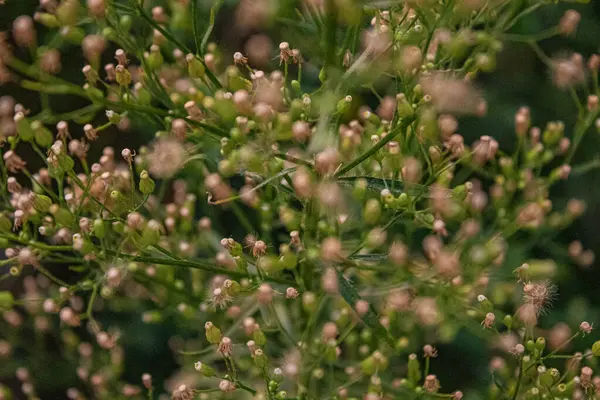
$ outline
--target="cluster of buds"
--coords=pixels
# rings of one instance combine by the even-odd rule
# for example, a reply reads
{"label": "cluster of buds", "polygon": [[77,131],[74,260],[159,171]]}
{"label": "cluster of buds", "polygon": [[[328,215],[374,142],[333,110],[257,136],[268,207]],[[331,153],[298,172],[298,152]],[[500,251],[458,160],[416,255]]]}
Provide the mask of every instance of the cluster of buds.
{"label": "cluster of buds", "polygon": [[[575,126],[556,120],[537,126],[535,111],[523,106],[508,117],[518,145],[512,154],[488,132],[475,138],[465,133],[461,116],[485,117],[488,108],[484,92],[474,85],[475,76],[493,71],[506,33],[521,18],[508,7],[492,9],[477,0],[453,5],[410,1],[401,6],[363,7],[353,0],[305,4],[301,23],[290,24],[302,34],[322,33],[318,40],[274,45],[266,34],[251,34],[243,49],[224,49],[210,42],[219,6],[212,7],[207,32],[198,32],[201,11],[195,0],[170,0],[148,9],[143,2],[95,0],[42,0],[34,15],[14,18],[11,36],[0,32],[0,85],[10,81],[40,95],[40,108],[29,109],[8,96],[0,98],[1,183],[0,240],[12,280],[23,278],[23,291],[0,291],[1,315],[9,330],[29,328],[47,334],[60,330],[59,343],[76,366],[77,377],[93,398],[154,397],[152,375],[143,374],[140,387],[121,381],[126,331],[117,326],[102,326],[111,312],[123,312],[148,324],[173,322],[177,333],[168,343],[171,350],[183,354],[198,343],[214,351],[219,363],[208,357],[188,365],[166,385],[172,399],[189,400],[212,392],[281,400],[288,398],[386,399],[400,396],[466,398],[438,365],[435,342],[452,343],[462,328],[473,329],[499,351],[489,364],[494,376],[489,398],[575,397],[600,390],[591,357],[600,356],[600,343],[571,359],[565,373],[545,365],[578,336],[593,335],[593,324],[584,320],[576,329],[565,322],[545,333],[538,326],[557,298],[558,260],[514,260],[511,244],[527,240],[527,258],[545,251],[541,235],[567,227],[584,212],[585,203],[572,199],[563,207],[551,197],[551,189],[579,171],[574,157],[588,129],[600,128],[598,80],[600,56],[575,53],[547,61],[555,85],[578,96],[575,86],[585,86],[586,99],[577,99],[578,114]],[[284,4],[276,9],[264,0],[241,0],[231,28],[247,34],[289,18]],[[102,146],[119,132],[149,131],[154,137],[141,147]],[[80,46],[84,59],[79,80],[66,78],[65,46]],[[34,382],[38,377],[23,366],[15,371],[24,395],[32,399],[45,396]],[[547,34],[574,35],[582,15],[569,9]],[[574,240],[561,261],[591,266],[595,254]],[[90,104],[59,114],[51,102],[66,94],[83,98]],[[25,334],[13,342],[0,341],[0,358],[28,351]],[[80,400],[85,395],[73,386],[64,391],[69,399]],[[50,43],[41,43],[40,26],[53,33]],[[514,268],[514,277],[497,273],[500,267]],[[16,57],[25,49],[32,65]],[[0,398],[11,397],[1,386]]]}

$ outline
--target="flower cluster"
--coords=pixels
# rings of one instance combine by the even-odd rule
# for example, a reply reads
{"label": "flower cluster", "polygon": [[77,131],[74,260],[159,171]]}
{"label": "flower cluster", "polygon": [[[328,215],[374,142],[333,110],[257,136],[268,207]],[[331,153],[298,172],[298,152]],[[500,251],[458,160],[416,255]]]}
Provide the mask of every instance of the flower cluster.
{"label": "flower cluster", "polygon": [[[0,82],[39,94],[39,106],[20,104],[10,96],[0,97],[1,176],[0,243],[8,272],[0,278],[14,283],[15,290],[0,292],[0,305],[8,332],[29,330],[58,342],[65,359],[75,365],[76,381],[63,389],[69,399],[151,398],[168,392],[172,399],[352,399],[469,398],[469,393],[491,399],[594,398],[600,391],[600,377],[594,376],[595,356],[600,355],[600,341],[586,353],[563,354],[576,337],[595,334],[589,321],[573,327],[561,322],[545,331],[540,323],[558,295],[556,261],[526,258],[516,263],[509,256],[512,242],[528,242],[527,254],[584,213],[586,204],[573,198],[564,207],[553,204],[549,189],[572,174],[576,152],[586,132],[600,127],[598,76],[600,56],[575,54],[554,61],[543,55],[556,86],[572,93],[579,111],[574,128],[553,120],[536,127],[528,106],[514,111],[514,152],[506,152],[495,138],[484,134],[472,141],[460,134],[461,116],[484,117],[491,106],[476,84],[477,76],[493,71],[505,40],[526,40],[540,52],[535,41],[508,31],[538,5],[519,12],[496,1],[376,2],[371,7],[354,0],[305,1],[298,5],[299,22],[269,1],[242,0],[233,13],[234,27],[245,35],[264,25],[281,23],[307,37],[273,46],[270,36],[254,33],[241,50],[209,43],[222,2],[216,2],[206,19],[198,1],[174,0],[153,4],[143,0],[42,0],[34,15],[15,18],[12,33],[0,33]],[[176,325],[178,333],[168,342],[181,368],[164,386],[146,373],[137,385],[125,381],[124,343],[135,342],[111,316],[126,311],[147,325]],[[492,383],[486,393],[441,383],[435,359],[445,355],[433,345],[449,344],[463,331],[482,337],[488,345]],[[137,149],[107,147],[106,137],[138,130],[155,132],[151,140]],[[0,341],[0,359],[14,352],[50,353],[50,348],[28,348],[26,334]],[[36,400],[36,373],[21,363],[13,367],[21,386],[14,390]],[[545,35],[575,35],[580,15],[571,9]],[[85,59],[79,79],[64,76],[62,57],[78,48]],[[591,266],[595,254],[574,241],[567,250],[570,263]],[[63,95],[83,99],[85,105],[63,114],[52,103]],[[0,398],[10,398],[9,387],[0,387]],[[574,88],[585,86],[585,99]]]}

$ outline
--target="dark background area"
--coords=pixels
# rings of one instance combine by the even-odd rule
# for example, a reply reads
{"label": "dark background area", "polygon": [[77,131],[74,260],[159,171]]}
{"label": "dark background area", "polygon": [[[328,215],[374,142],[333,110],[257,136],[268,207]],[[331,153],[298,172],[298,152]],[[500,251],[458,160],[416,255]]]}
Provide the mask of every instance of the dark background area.
{"label": "dark background area", "polygon": [[[547,69],[527,44],[506,42],[494,72],[481,75],[477,82],[484,92],[488,105],[488,114],[483,118],[461,120],[460,131],[465,137],[465,142],[470,143],[483,134],[490,135],[499,141],[502,149],[509,151],[515,147],[514,116],[520,106],[531,107],[533,125],[544,127],[548,121],[564,120],[567,135],[571,135],[576,110],[570,95],[553,86]],[[600,254],[600,236],[598,230],[600,219],[600,168],[586,174],[574,177],[552,188],[551,198],[556,209],[563,209],[569,198],[585,199],[587,214],[555,239],[559,246],[536,247],[534,256],[538,258],[553,258],[558,266],[559,298],[550,313],[542,319],[541,326],[547,328],[562,320],[575,328],[583,319],[600,326],[600,272],[597,261],[592,267],[584,269],[569,261],[564,255],[567,246],[574,239],[580,240],[585,248]],[[103,315],[106,321],[124,326],[123,344],[126,350],[124,379],[137,384],[142,373],[151,372],[157,383],[170,376],[177,367],[167,343],[168,339],[177,329],[167,321],[160,325],[143,325],[134,309],[119,314]],[[581,53],[585,59],[594,52],[600,52],[600,2],[593,1],[589,4],[568,4],[552,5],[539,10],[514,27],[513,33],[527,33],[538,32],[557,23],[566,8],[573,8],[581,12],[582,18],[577,34],[570,38],[558,37],[540,42],[540,46],[551,57],[575,51]],[[489,360],[484,343],[467,333],[461,333],[453,343],[440,348],[441,357],[435,363],[444,390],[490,384],[488,374],[479,373]],[[118,152],[124,147],[136,148],[150,140],[155,133],[142,121],[135,121],[130,132],[120,132],[114,129],[103,134],[90,150],[90,159],[95,159],[105,145],[112,145]],[[45,365],[52,366],[45,384],[43,399],[64,398],[64,388],[69,386],[75,378],[70,366],[61,367],[58,347],[55,353],[39,354],[35,357],[41,368]],[[248,37],[233,35],[228,25],[232,17],[235,2],[226,2],[218,18],[213,40],[231,52],[240,50]],[[8,0],[6,6],[0,6],[0,31],[10,31],[12,20],[22,14],[32,15],[38,5],[38,0]],[[573,160],[573,167],[600,158],[600,134],[591,128]],[[80,50],[72,45],[63,54],[63,69],[60,76],[76,82],[84,82],[80,70],[84,63]],[[38,97],[13,85],[0,86],[0,96],[9,94],[36,112]],[[81,99],[67,97],[59,98],[53,97],[52,106],[55,111],[64,112],[78,108],[85,104]],[[509,263],[513,269],[527,259],[524,252],[528,243],[515,243],[509,252],[514,261]],[[578,350],[589,347],[596,337],[592,335],[578,342]],[[14,382],[7,374],[7,365],[0,368],[0,381]],[[274,43],[278,43],[279,30],[276,25],[270,28]],[[44,43],[45,30],[38,26],[39,42]],[[33,332],[23,331],[24,338],[33,337]],[[72,129],[75,136],[81,136],[81,130]],[[106,51],[106,62],[110,60],[112,52]],[[24,354],[16,354],[15,363]],[[16,52],[26,60],[27,55]],[[36,169],[35,159],[30,165]]]}

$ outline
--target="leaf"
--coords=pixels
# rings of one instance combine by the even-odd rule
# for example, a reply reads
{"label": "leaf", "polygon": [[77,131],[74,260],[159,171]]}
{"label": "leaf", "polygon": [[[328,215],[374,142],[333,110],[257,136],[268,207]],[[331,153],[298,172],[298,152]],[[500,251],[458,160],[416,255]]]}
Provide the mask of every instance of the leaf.
{"label": "leaf", "polygon": [[[382,324],[379,321],[378,315],[376,314],[371,305],[369,305],[369,310],[362,318],[363,322],[372,329],[374,335],[388,344],[393,349],[395,349],[395,340]],[[362,299],[352,284],[338,271],[338,279],[341,297],[353,308],[356,302]]]}
{"label": "leaf", "polygon": [[356,254],[351,256],[350,255],[349,259],[353,260],[369,262],[386,261],[387,261],[388,257],[388,254]]}

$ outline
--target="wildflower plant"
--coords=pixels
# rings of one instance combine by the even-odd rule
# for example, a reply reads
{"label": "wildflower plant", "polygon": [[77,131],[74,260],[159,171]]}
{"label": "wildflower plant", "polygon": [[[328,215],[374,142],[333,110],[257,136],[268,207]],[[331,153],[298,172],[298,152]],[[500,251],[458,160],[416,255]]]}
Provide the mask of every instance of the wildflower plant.
{"label": "wildflower plant", "polygon": [[[574,54],[551,60],[536,43],[551,36],[576,34],[580,14],[570,9],[547,30],[522,36],[512,27],[548,1],[442,0],[372,2],[352,0],[211,2],[210,10],[196,0],[42,0],[35,14],[15,17],[11,31],[0,34],[0,81],[6,87],[17,85],[31,93],[34,105],[19,104],[9,95],[0,98],[0,132],[2,141],[0,239],[8,272],[0,278],[12,286],[0,293],[3,321],[0,357],[21,356],[6,364],[20,385],[2,388],[0,398],[40,398],[35,388],[43,369],[34,360],[45,353],[28,341],[52,337],[77,377],[60,390],[70,399],[158,398],[168,392],[172,399],[394,399],[439,398],[539,399],[596,398],[600,379],[594,375],[600,342],[584,353],[564,353],[571,341],[594,333],[591,322],[542,330],[540,323],[558,295],[553,263],[536,260],[515,266],[507,256],[514,241],[534,241],[565,228],[584,213],[585,203],[575,199],[559,210],[548,195],[552,186],[568,178],[577,163],[576,153],[586,132],[600,128],[598,75],[600,56]],[[459,118],[485,115],[489,107],[476,78],[492,71],[506,41],[527,42],[547,65],[555,84],[573,98],[578,110],[574,127],[557,120],[533,127],[531,110],[524,106],[513,115],[517,143],[512,153],[486,134],[469,144],[460,133]],[[175,324],[179,339],[170,342],[180,370],[164,388],[147,372],[136,382],[125,381],[127,344],[137,341],[107,316],[126,311],[145,324]],[[450,343],[464,330],[483,338],[491,357],[488,389],[440,384],[437,362],[445,356],[437,347]],[[228,8],[230,29],[248,34],[260,26],[272,26],[274,35],[253,34],[243,48],[229,48],[212,41],[218,14]],[[135,129],[154,135],[141,146],[115,149],[104,144],[103,135],[116,131],[129,141]],[[63,58],[75,51],[83,55],[79,77],[61,74]],[[575,241],[568,249],[574,264],[591,265],[594,254]],[[78,98],[80,108],[58,113],[55,105],[63,98]]]}

